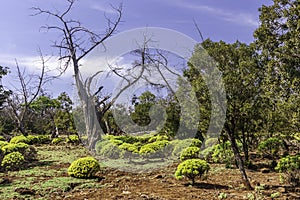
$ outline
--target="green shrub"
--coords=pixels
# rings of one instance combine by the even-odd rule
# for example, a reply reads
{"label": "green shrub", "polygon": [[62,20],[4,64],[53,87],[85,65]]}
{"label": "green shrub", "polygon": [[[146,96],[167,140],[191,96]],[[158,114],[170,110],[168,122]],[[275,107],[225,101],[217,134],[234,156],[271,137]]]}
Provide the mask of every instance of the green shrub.
{"label": "green shrub", "polygon": [[0,141],[6,141],[3,135],[2,137],[0,134]]}
{"label": "green shrub", "polygon": [[19,143],[24,143],[28,144],[30,142],[28,138],[23,135],[19,135],[17,136],[13,136],[15,137],[11,138],[10,143],[14,144]]}
{"label": "green shrub", "polygon": [[29,145],[24,143],[11,143],[7,144],[8,145],[2,147],[2,151],[3,151],[5,155],[13,152],[22,152],[26,151],[29,147]]}
{"label": "green shrub", "polygon": [[123,135],[119,136],[114,136],[113,139],[120,140],[124,142],[122,143],[128,143],[132,144],[139,141],[139,137],[135,136],[127,135]]}
{"label": "green shrub", "polygon": [[139,153],[140,154],[148,154],[152,153],[157,152],[160,150],[164,150],[162,149],[169,144],[169,141],[165,140],[161,140],[163,141],[156,141],[152,143],[151,143],[141,146]]}
{"label": "green shrub", "polygon": [[66,140],[67,143],[75,144],[79,144],[80,142],[80,137],[79,139],[78,135],[70,135]]}
{"label": "green shrub", "polygon": [[300,154],[292,156],[291,155],[281,158],[275,168],[275,170],[283,174],[286,181],[292,185],[295,185],[300,184]]}
{"label": "green shrub", "polygon": [[139,152],[137,147],[133,144],[125,143],[122,144],[118,147],[122,150],[129,151],[129,152],[138,153]]}
{"label": "green shrub", "polygon": [[28,135],[27,137],[28,141],[27,144],[37,144],[39,141],[37,136],[33,135]]}
{"label": "green shrub", "polygon": [[1,163],[1,167],[2,167],[7,170],[16,170],[20,169],[24,166],[25,162],[25,159],[23,155],[19,152],[13,152],[4,156],[4,157]]}
{"label": "green shrub", "polygon": [[157,141],[169,140],[169,137],[166,135],[156,135],[151,137],[148,139],[149,144],[150,143]]}
{"label": "green shrub", "polygon": [[[231,144],[228,140],[227,142],[219,144],[214,145],[212,148],[211,161],[215,163],[225,163],[227,168],[231,167],[235,162],[235,160],[231,145]],[[242,149],[242,145],[241,143],[237,143],[237,145],[240,151]]]}
{"label": "green shrub", "polygon": [[12,144],[10,143],[5,146],[2,147],[2,150],[5,155],[6,155],[13,152],[18,152],[22,154],[27,161],[31,161],[36,159],[37,153],[36,149],[34,147],[24,143],[20,143]]}
{"label": "green shrub", "polygon": [[197,147],[201,148],[202,142],[198,139],[190,138],[192,139],[176,140],[172,140],[170,143],[172,147],[169,149],[172,149],[172,156],[178,158],[179,158],[181,153],[185,148],[190,147]]}
{"label": "green shrub", "polygon": [[64,141],[63,138],[56,137],[58,138],[53,138],[51,142],[53,144],[59,144],[63,142]]}
{"label": "green shrub", "polygon": [[283,143],[281,139],[275,137],[271,137],[259,143],[258,147],[258,151],[261,155],[265,157],[269,157],[274,158],[279,156],[279,152],[283,147]]}
{"label": "green shrub", "polygon": [[181,152],[180,156],[180,160],[183,161],[188,159],[199,158],[200,150],[200,148],[198,147],[188,147],[186,148]]}
{"label": "green shrub", "polygon": [[37,144],[46,144],[51,143],[52,140],[50,135],[39,135],[35,136],[37,139]]}
{"label": "green shrub", "polygon": [[205,148],[208,148],[213,146],[219,143],[218,138],[207,138],[209,139],[205,140]]}
{"label": "green shrub", "polygon": [[81,158],[73,162],[68,169],[68,173],[70,177],[71,176],[77,178],[93,178],[95,175],[100,169],[100,165],[98,161],[95,158],[91,157],[84,157],[86,158]]}
{"label": "green shrub", "polygon": [[[123,142],[122,140],[112,139],[111,138],[110,142],[116,145],[120,145],[124,143]],[[128,144],[128,143],[127,142],[127,144]]]}
{"label": "green shrub", "polygon": [[8,142],[4,141],[0,141],[0,148],[3,148],[1,147],[8,145],[6,144],[10,144]]}
{"label": "green shrub", "polygon": [[108,158],[116,159],[120,158],[122,151],[118,146],[114,144],[109,141],[104,141],[106,140],[99,142],[96,145],[96,151],[98,155]]}
{"label": "green shrub", "polygon": [[202,175],[203,175],[208,172],[210,168],[208,163],[206,161],[199,159],[188,159],[190,160],[186,160],[179,164],[175,173],[175,175],[176,179],[180,180],[181,179],[184,177],[191,179],[193,184],[195,183],[195,179],[198,175],[201,179]]}

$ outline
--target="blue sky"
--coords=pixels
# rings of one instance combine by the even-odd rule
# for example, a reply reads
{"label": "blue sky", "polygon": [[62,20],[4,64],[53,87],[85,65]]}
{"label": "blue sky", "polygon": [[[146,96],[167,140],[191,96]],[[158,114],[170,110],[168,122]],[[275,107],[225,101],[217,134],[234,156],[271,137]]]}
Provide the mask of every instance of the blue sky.
{"label": "blue sky", "polygon": [[[194,19],[202,31],[204,38],[210,38],[214,41],[223,40],[227,42],[233,42],[237,40],[248,43],[254,40],[252,35],[254,30],[258,27],[258,8],[263,5],[269,5],[273,2],[269,0],[169,0],[123,0],[123,21],[117,30],[120,32],[134,28],[152,26],[173,29],[189,36],[196,40],[200,41],[199,36],[193,24]],[[1,0],[0,13],[0,42],[1,46],[0,51],[0,65],[7,66],[13,70],[15,68],[14,59],[18,60],[20,66],[25,67],[30,70],[37,70],[38,48],[42,50],[45,55],[51,55],[55,56],[55,50],[50,48],[51,42],[57,38],[57,32],[46,32],[39,28],[45,24],[52,24],[51,19],[45,16],[37,16],[35,17],[29,16],[35,12],[29,8],[34,7],[40,7],[52,10],[60,10],[66,6],[66,2],[62,0]],[[110,3],[117,7],[121,1],[117,0],[110,1],[106,0],[79,0],[76,5],[71,14],[74,19],[79,19],[85,25],[93,30],[100,31],[105,28],[104,12],[109,16],[114,16],[114,12],[111,8]],[[61,88],[53,93],[54,95],[71,87],[72,81],[65,82],[70,79],[70,73],[69,76],[62,77],[64,84],[58,81],[52,84],[57,88]],[[13,84],[14,79],[10,78],[6,78],[3,83]]]}

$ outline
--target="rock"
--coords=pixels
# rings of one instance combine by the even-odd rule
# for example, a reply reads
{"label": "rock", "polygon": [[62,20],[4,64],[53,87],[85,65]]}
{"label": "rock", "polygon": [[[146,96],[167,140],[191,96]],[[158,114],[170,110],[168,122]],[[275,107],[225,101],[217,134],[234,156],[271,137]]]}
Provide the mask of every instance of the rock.
{"label": "rock", "polygon": [[286,193],[286,188],[284,187],[279,187],[278,190],[280,193]]}
{"label": "rock", "polygon": [[261,173],[270,173],[270,169],[268,168],[263,168],[259,171],[261,171]]}
{"label": "rock", "polygon": [[14,190],[16,191],[14,192],[17,192],[22,195],[35,195],[36,194],[35,190],[26,188],[18,188]]}

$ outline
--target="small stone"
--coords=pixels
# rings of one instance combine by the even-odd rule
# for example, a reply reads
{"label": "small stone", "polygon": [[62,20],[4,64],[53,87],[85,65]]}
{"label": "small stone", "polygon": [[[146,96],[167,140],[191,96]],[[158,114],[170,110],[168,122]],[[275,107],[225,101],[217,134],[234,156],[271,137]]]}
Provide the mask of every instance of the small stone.
{"label": "small stone", "polygon": [[263,168],[259,171],[261,171],[261,173],[270,173],[270,169],[268,168]]}
{"label": "small stone", "polygon": [[284,187],[279,187],[278,190],[280,193],[286,193],[286,188]]}
{"label": "small stone", "polygon": [[123,191],[122,194],[131,194],[131,192],[129,191]]}

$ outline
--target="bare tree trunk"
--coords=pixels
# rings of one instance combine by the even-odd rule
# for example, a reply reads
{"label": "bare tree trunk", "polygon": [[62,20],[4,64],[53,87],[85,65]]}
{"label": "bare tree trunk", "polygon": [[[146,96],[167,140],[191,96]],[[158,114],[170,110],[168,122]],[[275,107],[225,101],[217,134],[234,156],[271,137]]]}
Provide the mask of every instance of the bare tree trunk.
{"label": "bare tree trunk", "polygon": [[245,186],[248,190],[252,190],[253,189],[251,185],[245,170],[244,164],[240,154],[238,148],[235,138],[234,134],[232,133],[228,133],[229,138],[234,155],[235,159],[237,163],[238,168],[241,174],[243,182]]}

